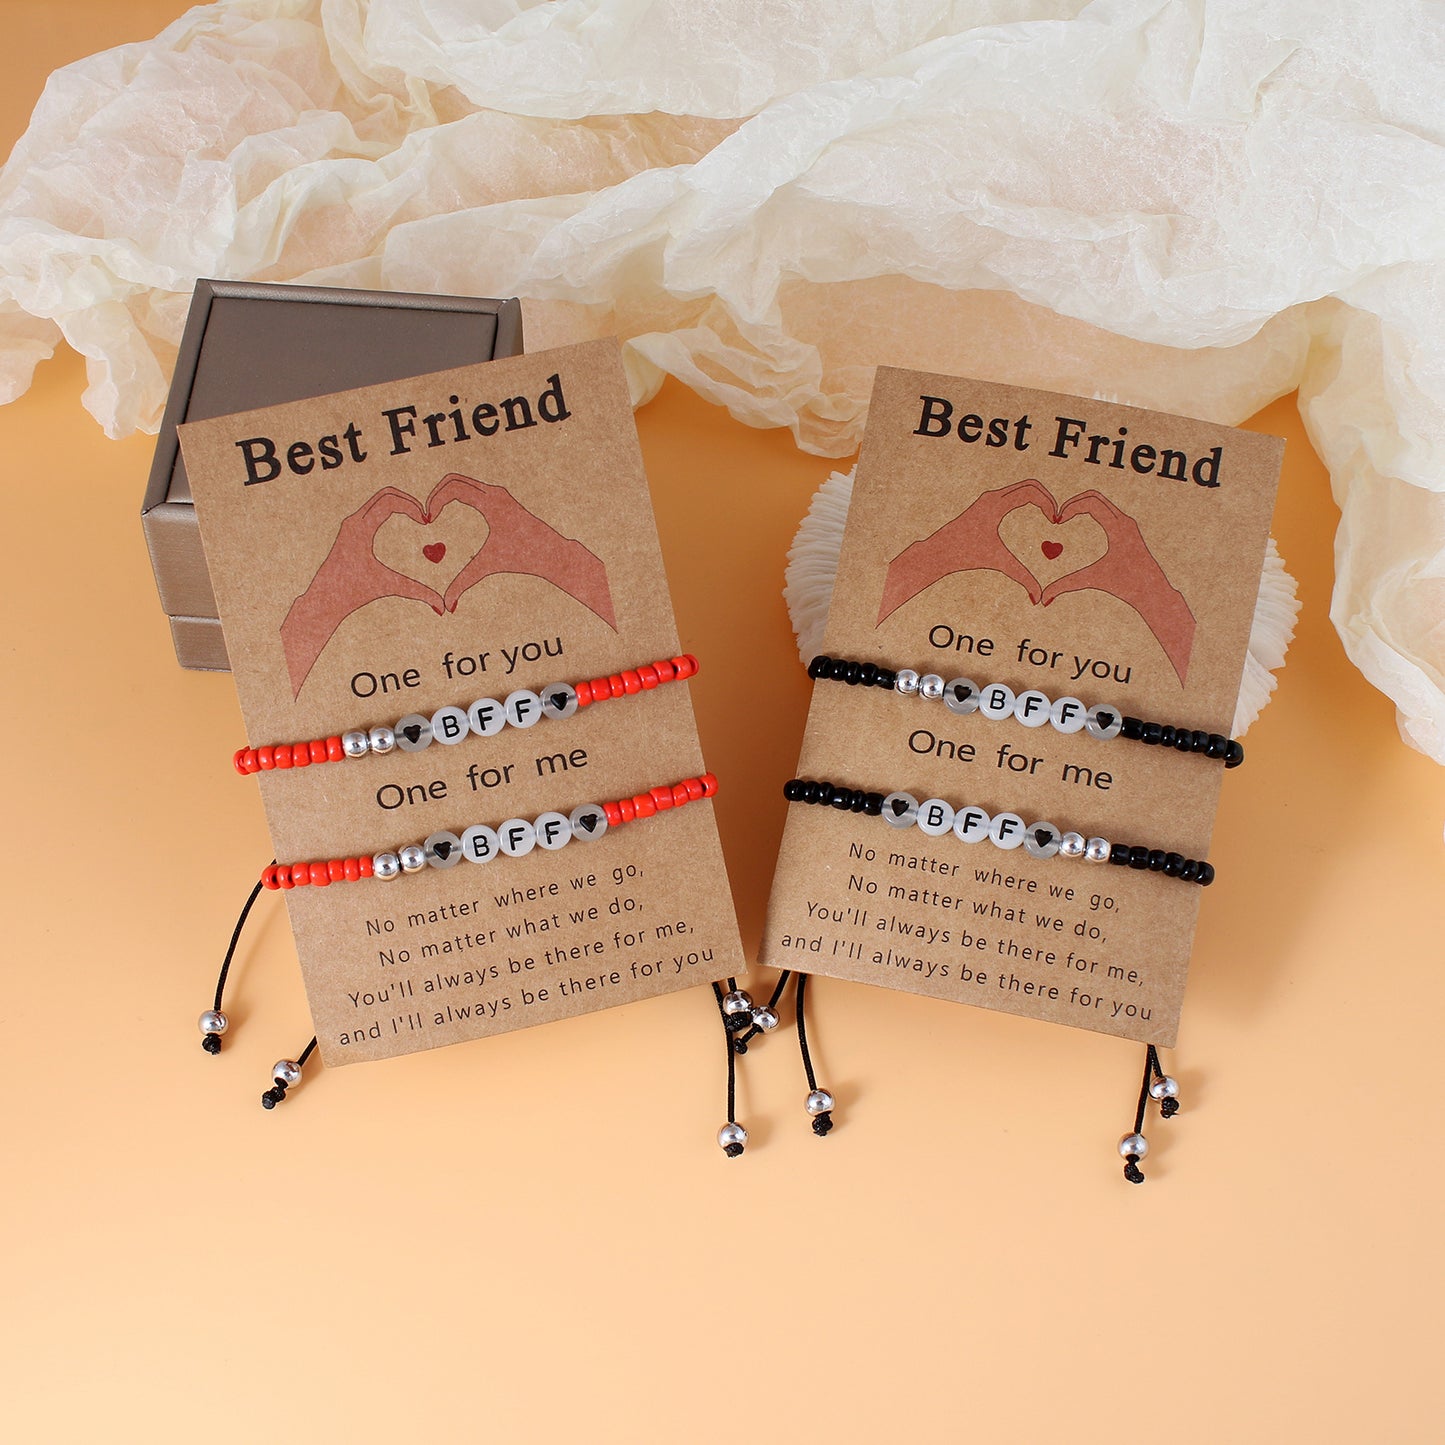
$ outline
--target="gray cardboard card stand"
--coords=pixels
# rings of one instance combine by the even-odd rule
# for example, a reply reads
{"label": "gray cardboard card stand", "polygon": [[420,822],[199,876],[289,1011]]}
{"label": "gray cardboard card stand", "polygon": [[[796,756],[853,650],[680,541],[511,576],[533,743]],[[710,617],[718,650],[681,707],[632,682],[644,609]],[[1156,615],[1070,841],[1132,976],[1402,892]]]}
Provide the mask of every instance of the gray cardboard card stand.
{"label": "gray cardboard card stand", "polygon": [[522,321],[519,301],[203,279],[196,284],[142,507],[142,522],[163,608],[169,618],[178,661],[186,668],[226,671],[229,665],[176,428],[180,424],[518,355],[522,350]]}

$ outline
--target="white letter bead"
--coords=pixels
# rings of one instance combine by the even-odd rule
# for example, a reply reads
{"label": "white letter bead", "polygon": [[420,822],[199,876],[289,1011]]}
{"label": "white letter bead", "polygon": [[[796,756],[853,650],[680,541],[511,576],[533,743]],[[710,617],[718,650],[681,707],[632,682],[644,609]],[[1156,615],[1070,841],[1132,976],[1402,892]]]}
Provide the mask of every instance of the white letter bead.
{"label": "white letter bead", "polygon": [[573,837],[581,841],[589,841],[599,838],[607,831],[608,825],[607,816],[604,809],[598,804],[583,804],[574,809],[569,817]]}
{"label": "white letter bead", "polygon": [[1015,703],[1015,694],[1007,685],[995,683],[984,688],[980,697],[979,712],[993,720],[1001,720],[1012,715]]}
{"label": "white letter bead", "polygon": [[1082,729],[1085,724],[1087,710],[1079,699],[1069,696],[1063,696],[1053,702],[1049,719],[1055,729],[1064,734],[1072,734]]}
{"label": "white letter bead", "polygon": [[1031,689],[1018,694],[1014,704],[1014,714],[1018,721],[1025,726],[1032,728],[1041,726],[1050,720],[1051,700],[1041,691]]}
{"label": "white letter bead", "polygon": [[985,811],[975,807],[963,807],[956,812],[953,827],[954,835],[963,843],[977,843],[988,837],[992,819]]}
{"label": "white letter bead", "polygon": [[489,698],[482,698],[474,702],[469,709],[469,718],[472,731],[479,736],[487,737],[496,735],[504,729],[507,720],[504,708],[499,701]]}
{"label": "white letter bead", "polygon": [[929,673],[920,678],[918,692],[924,699],[936,701],[943,697],[944,689],[944,680],[940,675]]}
{"label": "white letter bead", "polygon": [[419,714],[412,714],[404,717],[397,722],[394,729],[396,745],[407,752],[424,750],[432,741],[432,726],[429,718]]}
{"label": "white letter bead", "polygon": [[1001,849],[1009,850],[1019,847],[1024,841],[1025,826],[1022,818],[1015,814],[1004,812],[994,816],[989,827],[989,837]]}
{"label": "white letter bead", "polygon": [[912,826],[918,818],[919,806],[917,800],[910,794],[900,791],[891,793],[884,798],[881,816],[892,826],[899,829],[905,829]]}
{"label": "white letter bead", "polygon": [[1109,740],[1118,736],[1122,727],[1122,717],[1118,709],[1108,705],[1097,705],[1089,710],[1086,719],[1086,727],[1090,736],[1102,740]]}
{"label": "white letter bead", "polygon": [[440,869],[451,869],[461,860],[461,839],[451,832],[444,830],[431,834],[422,845],[428,865]]}
{"label": "white letter bead", "polygon": [[1060,851],[1060,830],[1052,823],[1040,821],[1031,825],[1025,830],[1024,846],[1030,856],[1041,859],[1051,858]]}
{"label": "white letter bead", "polygon": [[431,721],[432,735],[437,742],[447,745],[453,745],[461,741],[470,733],[470,721],[467,712],[455,706],[444,706],[433,715]]}
{"label": "white letter bead", "polygon": [[524,856],[532,851],[537,841],[537,835],[533,824],[526,819],[512,818],[498,825],[497,834],[501,850],[510,857]]}
{"label": "white letter bead", "polygon": [[952,712],[963,715],[971,714],[979,709],[979,688],[971,678],[959,677],[946,684],[943,699],[946,707]]}
{"label": "white letter bead", "polygon": [[466,829],[461,837],[462,852],[468,861],[479,864],[487,863],[493,860],[499,851],[499,840],[496,831],[485,825],[475,825]]}
{"label": "white letter bead", "polygon": [[565,846],[572,836],[570,821],[567,816],[555,811],[549,811],[538,815],[533,824],[538,846],[550,851],[556,851]]}
{"label": "white letter bead", "polygon": [[550,718],[559,720],[571,717],[579,709],[576,689],[566,682],[549,685],[543,688],[541,695],[543,712]]}
{"label": "white letter bead", "polygon": [[941,799],[929,798],[918,806],[917,825],[922,832],[931,837],[939,837],[951,831],[955,815],[951,805]]}
{"label": "white letter bead", "polygon": [[541,700],[536,693],[526,689],[520,689],[508,695],[504,703],[507,721],[514,727],[525,728],[532,726],[538,721],[542,713]]}

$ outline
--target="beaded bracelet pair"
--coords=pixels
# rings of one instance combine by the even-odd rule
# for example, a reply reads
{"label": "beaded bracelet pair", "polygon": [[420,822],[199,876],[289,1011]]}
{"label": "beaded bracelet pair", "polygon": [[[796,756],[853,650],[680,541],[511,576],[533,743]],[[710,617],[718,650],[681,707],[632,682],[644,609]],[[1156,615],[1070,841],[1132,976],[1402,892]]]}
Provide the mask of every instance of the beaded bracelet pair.
{"label": "beaded bracelet pair", "polygon": [[395,749],[418,752],[434,742],[455,746],[469,736],[491,737],[509,727],[527,729],[542,719],[565,720],[593,703],[640,694],[669,682],[686,680],[697,673],[700,664],[691,653],[654,661],[606,677],[572,683],[562,682],[546,685],[539,690],[517,689],[503,699],[481,698],[466,707],[444,706],[431,715],[409,714],[391,724],[351,730],[325,738],[237,749],[233,757],[234,768],[243,775],[388,754]]}
{"label": "beaded bracelet pair", "polygon": [[995,721],[1011,718],[1029,728],[1050,724],[1063,735],[1083,731],[1100,742],[1121,738],[1207,756],[1222,761],[1227,769],[1239,766],[1244,760],[1244,749],[1238,741],[1216,733],[1140,720],[1107,703],[1090,706],[1069,695],[1053,699],[1035,688],[1016,693],[1002,682],[980,685],[965,676],[948,681],[935,672],[922,675],[911,669],[891,670],[877,665],[819,655],[810,662],[807,675],[814,680],[839,681],[851,686],[877,687],[930,701],[942,701],[949,711],[960,716],[976,713]]}

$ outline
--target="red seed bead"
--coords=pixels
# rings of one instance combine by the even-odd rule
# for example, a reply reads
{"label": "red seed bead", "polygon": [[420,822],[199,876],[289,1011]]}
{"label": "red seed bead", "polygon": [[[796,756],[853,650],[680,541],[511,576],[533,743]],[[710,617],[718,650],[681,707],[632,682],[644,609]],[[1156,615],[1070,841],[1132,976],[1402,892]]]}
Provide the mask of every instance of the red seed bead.
{"label": "red seed bead", "polygon": [[650,664],[645,664],[635,670],[642,687],[648,691],[654,688],[660,683],[656,668]]}
{"label": "red seed bead", "polygon": [[310,744],[307,740],[293,744],[291,751],[292,755],[292,765],[296,767],[305,767],[311,764]]}
{"label": "red seed bead", "polygon": [[704,796],[709,797],[714,796],[718,791],[718,781],[714,775],[709,772],[702,775],[699,780],[703,786]]}
{"label": "red seed bead", "polygon": [[651,796],[659,810],[670,809],[673,805],[670,787],[660,786],[650,789]]}
{"label": "red seed bead", "polygon": [[641,679],[637,671],[629,669],[624,671],[621,675],[625,691],[629,695],[635,695],[643,690]]}
{"label": "red seed bead", "polygon": [[685,655],[686,659],[690,666],[690,675],[696,675],[700,670],[700,664],[696,656],[690,653]]}
{"label": "red seed bead", "polygon": [[628,798],[616,800],[623,822],[630,822],[636,818],[636,809],[633,799]]}
{"label": "red seed bead", "polygon": [[592,700],[592,690],[590,682],[583,681],[576,684],[575,689],[579,708],[588,706]]}
{"label": "red seed bead", "polygon": [[282,770],[292,768],[294,759],[291,746],[287,744],[273,746],[274,767]]}
{"label": "red seed bead", "polygon": [[334,762],[342,760],[345,756],[344,745],[341,737],[337,735],[332,735],[325,740],[326,761]]}
{"label": "red seed bead", "polygon": [[678,680],[685,680],[690,677],[695,669],[691,666],[689,656],[681,655],[671,659]]}
{"label": "red seed bead", "polygon": [[599,678],[591,680],[590,690],[593,701],[605,701],[612,697],[610,683],[607,678]]}
{"label": "red seed bead", "polygon": [[323,763],[334,760],[329,753],[328,739],[319,739],[309,742],[309,757],[311,763]]}
{"label": "red seed bead", "polygon": [[274,749],[269,746],[262,746],[256,750],[258,765],[261,770],[272,770],[276,765],[274,759]]}
{"label": "red seed bead", "polygon": [[698,800],[704,796],[704,786],[700,778],[693,777],[683,780],[683,785],[687,791],[690,800]]}
{"label": "red seed bead", "polygon": [[609,801],[602,805],[608,820],[609,826],[614,827],[620,826],[624,822],[619,805],[615,802]]}
{"label": "red seed bead", "polygon": [[360,869],[360,860],[356,858],[347,858],[342,861],[343,878],[347,881],[357,881],[362,875]]}
{"label": "red seed bead", "polygon": [[279,865],[276,872],[277,886],[283,890],[289,890],[294,886],[289,865]]}
{"label": "red seed bead", "polygon": [[264,887],[269,890],[276,890],[279,886],[277,879],[277,865],[272,864],[263,869],[261,880]]}
{"label": "red seed bead", "polygon": [[320,887],[329,886],[331,880],[327,864],[323,862],[309,864],[310,881],[312,885]]}
{"label": "red seed bead", "polygon": [[684,805],[690,801],[688,790],[682,783],[673,786],[672,792],[674,805],[679,807]]}
{"label": "red seed bead", "polygon": [[659,809],[650,794],[644,793],[635,796],[631,801],[637,817],[642,818],[652,817]]}
{"label": "red seed bead", "polygon": [[311,880],[310,876],[309,865],[304,863],[290,865],[290,877],[293,886],[300,887],[308,886]]}
{"label": "red seed bead", "polygon": [[624,696],[626,691],[624,682],[620,674],[614,674],[607,679],[612,698],[618,698]]}
{"label": "red seed bead", "polygon": [[660,684],[672,681],[676,675],[675,669],[670,661],[665,659],[658,659],[651,666],[656,673]]}
{"label": "red seed bead", "polygon": [[327,861],[326,866],[330,882],[344,881],[348,878],[345,865],[348,860],[335,859]]}
{"label": "red seed bead", "polygon": [[233,756],[233,765],[239,774],[246,775],[248,771],[246,764],[247,755],[250,750],[246,748],[242,748],[237,750]]}

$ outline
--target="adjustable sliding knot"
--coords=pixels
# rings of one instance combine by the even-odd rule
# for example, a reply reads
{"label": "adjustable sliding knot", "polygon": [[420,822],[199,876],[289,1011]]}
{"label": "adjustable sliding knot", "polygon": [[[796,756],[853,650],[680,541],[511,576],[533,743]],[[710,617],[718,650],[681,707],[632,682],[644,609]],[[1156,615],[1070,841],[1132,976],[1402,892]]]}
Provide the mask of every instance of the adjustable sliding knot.
{"label": "adjustable sliding knot", "polygon": [[1180,1109],[1179,1099],[1172,1097],[1166,1097],[1160,1101],[1160,1113],[1163,1118],[1168,1119],[1174,1117]]}
{"label": "adjustable sliding knot", "polygon": [[261,1096],[261,1101],[263,1108],[270,1110],[285,1099],[287,1090],[285,1085],[278,1084],[263,1092]]}
{"label": "adjustable sliding knot", "polygon": [[272,1076],[273,1086],[261,1095],[262,1107],[270,1111],[286,1099],[288,1089],[294,1087],[301,1081],[303,1064],[317,1042],[313,1039],[299,1060],[281,1059],[273,1067]]}
{"label": "adjustable sliding knot", "polygon": [[813,1117],[811,1126],[814,1134],[819,1137],[825,1137],[833,1129],[831,1110]]}
{"label": "adjustable sliding knot", "polygon": [[222,1043],[220,1035],[215,1033],[207,1033],[202,1039],[202,1049],[210,1055],[217,1055],[221,1051]]}
{"label": "adjustable sliding knot", "polygon": [[1138,1167],[1137,1156],[1131,1155],[1127,1157],[1123,1173],[1126,1180],[1134,1184],[1142,1184],[1145,1180],[1145,1176]]}

